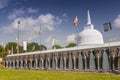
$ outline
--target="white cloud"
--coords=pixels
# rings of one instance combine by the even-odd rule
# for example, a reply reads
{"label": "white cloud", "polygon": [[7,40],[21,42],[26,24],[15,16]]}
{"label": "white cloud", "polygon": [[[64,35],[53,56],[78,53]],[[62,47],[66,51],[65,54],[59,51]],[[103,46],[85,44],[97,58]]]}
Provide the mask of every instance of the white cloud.
{"label": "white cloud", "polygon": [[25,9],[24,11],[21,7],[20,9],[14,9],[13,12],[9,14],[8,19],[13,20],[17,17],[19,16],[19,17],[23,15],[24,13],[25,15]]}
{"label": "white cloud", "polygon": [[17,18],[18,17],[20,17],[24,15],[24,14],[37,13],[39,11],[37,9],[29,8],[23,9],[25,8],[21,8],[19,9],[15,9],[9,14],[8,18],[9,20],[13,20]]}
{"label": "white cloud", "polygon": [[8,6],[10,0],[0,0],[0,9],[4,8],[4,7]]}
{"label": "white cloud", "polygon": [[70,34],[72,35],[68,35],[67,40],[67,42],[75,42],[76,38],[76,35],[74,34]]}
{"label": "white cloud", "polygon": [[37,9],[29,8],[27,8],[28,13],[37,13],[39,11]]}
{"label": "white cloud", "polygon": [[118,16],[114,21],[114,26],[120,28],[120,15],[118,15]]}
{"label": "white cloud", "polygon": [[62,20],[60,19],[58,18],[60,17],[55,17],[54,15],[50,14],[45,14],[47,15],[43,15],[37,16],[39,17],[35,19],[31,17],[27,17],[25,18],[21,17],[14,19],[14,21],[10,24],[8,25],[10,26],[6,26],[1,29],[1,32],[8,34],[16,34],[18,29],[18,21],[20,21],[20,28],[19,26],[20,33],[20,37],[21,35],[23,39],[26,39],[26,37],[29,41],[37,37],[38,35],[39,28],[41,25],[42,29],[43,32],[43,30],[46,31],[53,31],[54,30],[56,25],[59,25]]}

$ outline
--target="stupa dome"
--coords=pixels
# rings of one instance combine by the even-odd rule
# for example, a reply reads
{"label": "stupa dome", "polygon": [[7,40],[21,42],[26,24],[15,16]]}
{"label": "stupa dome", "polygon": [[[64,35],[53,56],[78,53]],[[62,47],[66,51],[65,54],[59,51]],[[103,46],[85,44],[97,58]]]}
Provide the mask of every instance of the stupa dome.
{"label": "stupa dome", "polygon": [[103,37],[101,33],[97,30],[93,29],[86,29],[88,30],[84,30],[79,34],[80,40],[80,45],[91,44],[103,44],[104,42],[103,41]]}
{"label": "stupa dome", "polygon": [[78,44],[83,45],[96,44],[103,44],[104,43],[102,34],[100,33],[102,32],[97,31],[99,30],[94,29],[94,26],[91,22],[89,11],[88,9],[88,17],[86,26],[85,26],[83,31],[81,31],[79,35],[80,41],[80,43]]}

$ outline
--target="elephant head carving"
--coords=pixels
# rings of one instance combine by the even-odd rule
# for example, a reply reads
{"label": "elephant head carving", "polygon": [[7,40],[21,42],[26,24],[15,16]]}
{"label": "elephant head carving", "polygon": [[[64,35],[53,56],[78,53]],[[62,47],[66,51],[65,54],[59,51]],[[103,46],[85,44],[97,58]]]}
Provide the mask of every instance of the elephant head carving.
{"label": "elephant head carving", "polygon": [[52,59],[50,58],[52,58],[52,54],[51,53],[47,53],[49,54],[46,54],[46,58]]}
{"label": "elephant head carving", "polygon": [[63,52],[63,58],[68,58],[68,52]]}
{"label": "elephant head carving", "polygon": [[101,49],[95,49],[93,52],[94,56],[96,57],[100,56],[98,57],[102,57],[103,53],[103,50]]}
{"label": "elephant head carving", "polygon": [[40,54],[40,59],[44,59],[45,58],[45,54]]}
{"label": "elephant head carving", "polygon": [[72,57],[76,57],[77,59],[78,55],[78,52],[77,51],[73,51],[72,53]]}
{"label": "elephant head carving", "polygon": [[113,48],[110,48],[110,53],[109,54],[112,58],[113,54],[114,56],[118,56],[119,50],[119,49],[115,47],[111,47]]}
{"label": "elephant head carving", "polygon": [[59,53],[55,53],[55,58],[58,58],[56,59],[60,58],[60,54]]}
{"label": "elephant head carving", "polygon": [[82,55],[84,57],[89,57],[90,53],[90,51],[88,50],[83,50]]}

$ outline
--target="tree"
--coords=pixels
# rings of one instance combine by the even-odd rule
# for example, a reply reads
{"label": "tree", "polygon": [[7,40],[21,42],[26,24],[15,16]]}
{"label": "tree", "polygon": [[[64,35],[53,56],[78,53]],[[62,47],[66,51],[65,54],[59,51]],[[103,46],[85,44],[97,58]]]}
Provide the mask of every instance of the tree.
{"label": "tree", "polygon": [[66,48],[73,47],[77,46],[77,44],[75,43],[71,43],[67,45]]}
{"label": "tree", "polygon": [[8,54],[7,53],[4,47],[0,45],[0,57],[4,57]]}
{"label": "tree", "polygon": [[41,44],[40,46],[40,50],[47,50],[47,47],[45,45]]}
{"label": "tree", "polygon": [[52,47],[52,49],[56,48],[54,49],[59,49],[63,48],[59,45],[55,45]]}
{"label": "tree", "polygon": [[39,47],[38,43],[34,42],[30,43],[28,43],[27,49],[28,47],[28,52],[39,51],[40,49],[40,45]]}
{"label": "tree", "polygon": [[[15,42],[8,42],[5,47],[5,49],[8,53],[9,50],[12,54],[12,48],[13,50],[13,54],[16,54],[17,52],[17,43]],[[23,51],[22,47],[19,45],[19,53],[22,53]]]}

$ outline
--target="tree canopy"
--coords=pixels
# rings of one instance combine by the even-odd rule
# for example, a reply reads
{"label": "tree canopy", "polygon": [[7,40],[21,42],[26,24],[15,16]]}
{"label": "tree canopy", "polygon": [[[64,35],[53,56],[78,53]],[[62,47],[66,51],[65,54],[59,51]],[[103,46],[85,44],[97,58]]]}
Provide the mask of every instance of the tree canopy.
{"label": "tree canopy", "polygon": [[59,45],[55,45],[52,47],[52,49],[56,48],[54,49],[59,49],[63,48]]}
{"label": "tree canopy", "polygon": [[28,52],[39,51],[40,49],[39,45],[37,44],[39,43],[33,42],[29,43],[27,45],[27,50]]}
{"label": "tree canopy", "polygon": [[71,43],[67,45],[66,48],[73,47],[77,46],[77,44],[75,43]]}
{"label": "tree canopy", "polygon": [[[15,42],[8,42],[5,47],[5,49],[8,53],[9,50],[12,54],[12,49],[13,51],[13,53],[16,54],[17,52],[17,43]],[[23,53],[22,45],[21,47],[19,44],[19,53]]]}
{"label": "tree canopy", "polygon": [[[1,46],[0,47],[0,57],[3,56],[8,55],[6,54],[11,54],[13,51],[13,54],[16,54],[17,53],[17,49],[16,46],[17,48],[17,43],[15,42],[8,42],[5,47],[5,48]],[[43,44],[39,45],[39,44],[35,42],[30,42],[32,43],[27,43],[27,52],[31,52],[43,50],[47,50],[47,47],[44,45]],[[71,47],[75,47],[76,45],[76,43],[70,43],[65,47],[67,48]],[[52,49],[56,48],[54,49],[60,49],[64,47],[60,47],[62,46],[55,44],[57,45],[52,46]],[[20,46],[19,44],[19,53],[23,53],[24,51],[23,50],[23,46]]]}
{"label": "tree canopy", "polygon": [[4,47],[0,45],[0,57],[3,57],[7,55],[7,53]]}
{"label": "tree canopy", "polygon": [[40,50],[47,50],[47,47],[45,45],[41,44],[40,46]]}

